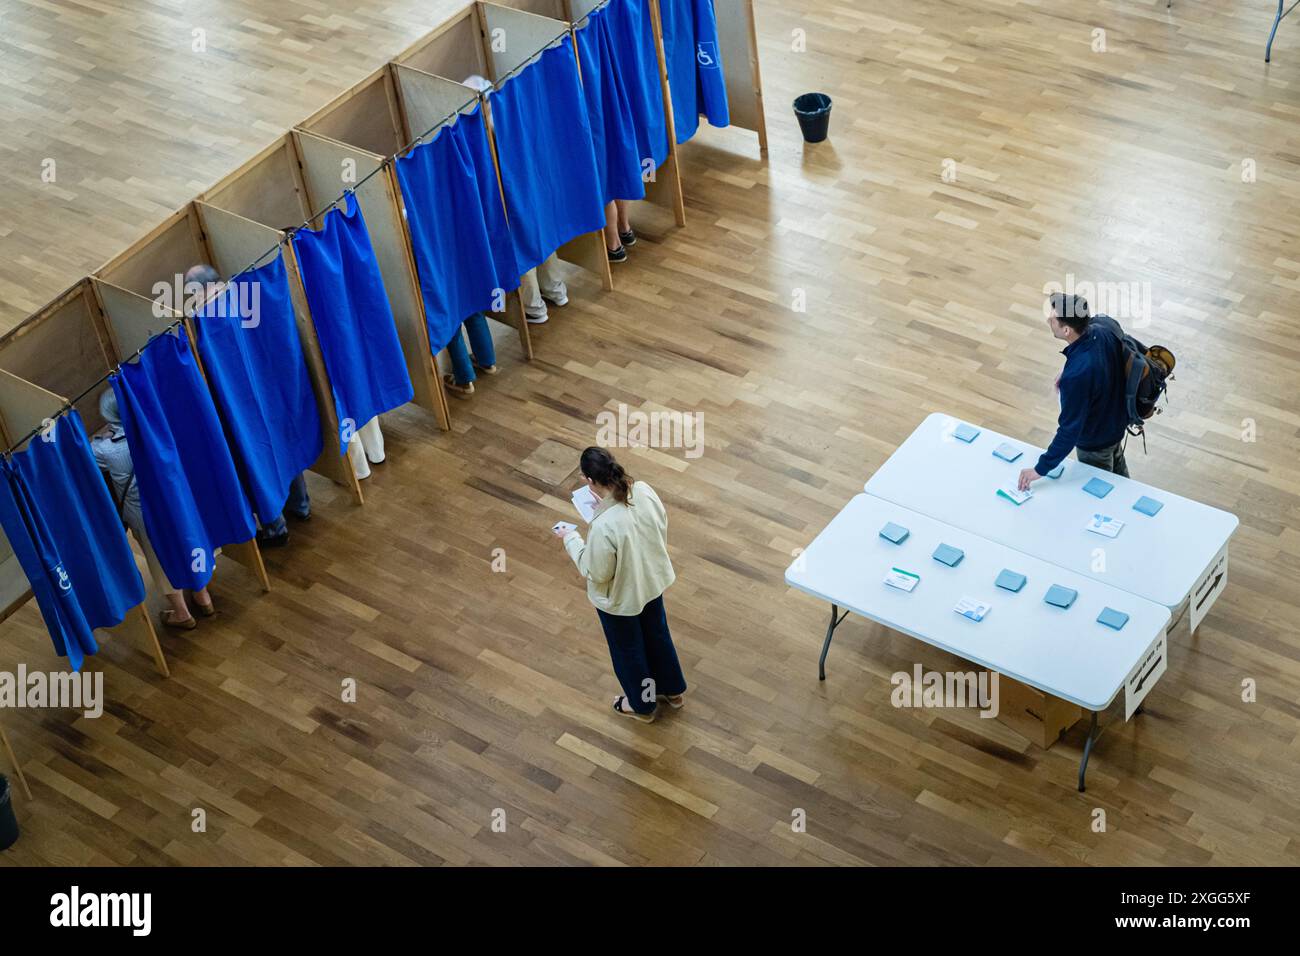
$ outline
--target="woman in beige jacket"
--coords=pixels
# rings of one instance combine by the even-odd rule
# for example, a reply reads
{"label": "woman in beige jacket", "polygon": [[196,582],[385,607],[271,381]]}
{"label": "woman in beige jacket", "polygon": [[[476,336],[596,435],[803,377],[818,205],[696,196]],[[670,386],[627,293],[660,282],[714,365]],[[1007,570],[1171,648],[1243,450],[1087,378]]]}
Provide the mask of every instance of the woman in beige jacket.
{"label": "woman in beige jacket", "polygon": [[686,684],[666,620],[663,593],[675,578],[666,545],[667,518],[663,504],[648,483],[633,480],[605,449],[590,446],[582,453],[580,468],[586,482],[601,500],[590,526],[588,542],[575,530],[558,530],[564,547],[587,582],[588,597],[596,609],[608,643],[614,670],[625,693],[615,698],[612,707],[619,714],[647,722],[654,720],[659,698],[680,709]]}

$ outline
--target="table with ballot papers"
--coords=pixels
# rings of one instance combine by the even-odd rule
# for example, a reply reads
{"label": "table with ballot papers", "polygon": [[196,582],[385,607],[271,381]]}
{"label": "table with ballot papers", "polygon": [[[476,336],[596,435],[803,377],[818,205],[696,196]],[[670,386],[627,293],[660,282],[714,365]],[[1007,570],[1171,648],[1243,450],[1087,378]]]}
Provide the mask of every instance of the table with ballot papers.
{"label": "table with ballot papers", "polygon": [[1041,448],[943,414],[929,415],[786,571],[786,583],[832,605],[819,663],[820,680],[835,629],[851,611],[1091,712],[1077,785],[1082,792],[1087,765],[1098,736],[1098,719],[1124,691],[1124,720],[1131,719],[1167,667],[1169,625],[1175,614],[1186,614],[1193,631],[1226,587],[1228,542],[1238,523],[1235,515],[1069,459],[1025,493],[1017,489],[1019,471],[1036,463]]}

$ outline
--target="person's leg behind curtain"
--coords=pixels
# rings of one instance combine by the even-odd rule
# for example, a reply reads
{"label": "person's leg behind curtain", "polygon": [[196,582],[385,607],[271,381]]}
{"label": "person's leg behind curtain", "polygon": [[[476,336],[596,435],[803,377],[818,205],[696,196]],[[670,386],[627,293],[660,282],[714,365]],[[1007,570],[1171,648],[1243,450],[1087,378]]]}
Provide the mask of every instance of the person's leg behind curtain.
{"label": "person's leg behind curtain", "polygon": [[291,480],[287,498],[283,512],[300,520],[306,520],[310,515],[310,497],[308,491],[305,473],[300,473]]}
{"label": "person's leg behind curtain", "polygon": [[627,707],[645,716],[655,712],[656,702],[653,697],[647,702],[642,696],[650,692],[643,683],[650,675],[650,668],[646,657],[640,617],[636,615],[615,615],[596,609],[609,647],[613,669],[625,696]]}
{"label": "person's leg behind curtain", "polygon": [[650,676],[654,682],[656,696],[678,697],[686,691],[687,684],[669,631],[663,595],[646,604],[638,616]]}
{"label": "person's leg behind curtain", "polygon": [[540,295],[547,301],[559,307],[564,307],[568,303],[567,288],[563,280],[562,269],[559,263],[558,254],[554,252],[537,267],[537,279]]}
{"label": "person's leg behind curtain", "polygon": [[459,397],[466,397],[474,393],[472,385],[476,378],[472,361],[461,329],[457,329],[456,333],[446,346],[446,351],[452,367],[451,376],[445,376],[444,381],[451,391]]}
{"label": "person's leg behind curtain", "polygon": [[487,318],[483,313],[478,312],[466,319],[464,325],[465,332],[468,337],[473,365],[488,375],[496,373],[496,358],[495,347]]}

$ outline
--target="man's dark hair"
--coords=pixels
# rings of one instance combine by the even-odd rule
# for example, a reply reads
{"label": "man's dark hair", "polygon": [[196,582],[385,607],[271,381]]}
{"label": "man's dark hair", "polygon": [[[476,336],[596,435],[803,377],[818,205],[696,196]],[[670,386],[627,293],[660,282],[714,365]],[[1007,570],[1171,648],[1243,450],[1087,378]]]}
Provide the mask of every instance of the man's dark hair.
{"label": "man's dark hair", "polygon": [[1053,293],[1049,298],[1054,314],[1059,321],[1068,326],[1078,334],[1082,334],[1086,329],[1090,320],[1089,305],[1084,297],[1076,295],[1067,295],[1063,293]]}

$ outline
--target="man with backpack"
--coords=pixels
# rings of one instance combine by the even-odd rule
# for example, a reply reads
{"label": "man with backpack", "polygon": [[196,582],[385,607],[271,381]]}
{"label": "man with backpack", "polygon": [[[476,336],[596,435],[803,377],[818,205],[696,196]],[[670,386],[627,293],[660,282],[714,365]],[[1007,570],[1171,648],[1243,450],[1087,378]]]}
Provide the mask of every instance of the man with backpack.
{"label": "man with backpack", "polygon": [[1034,466],[1020,471],[1018,489],[1027,490],[1032,483],[1056,468],[1076,448],[1078,461],[1127,477],[1128,473],[1123,447],[1127,429],[1131,422],[1127,391],[1128,347],[1125,334],[1115,319],[1103,315],[1091,316],[1086,300],[1080,296],[1057,293],[1050,296],[1052,313],[1047,322],[1054,337],[1065,342],[1065,366],[1057,380],[1061,409],[1056,436]]}

